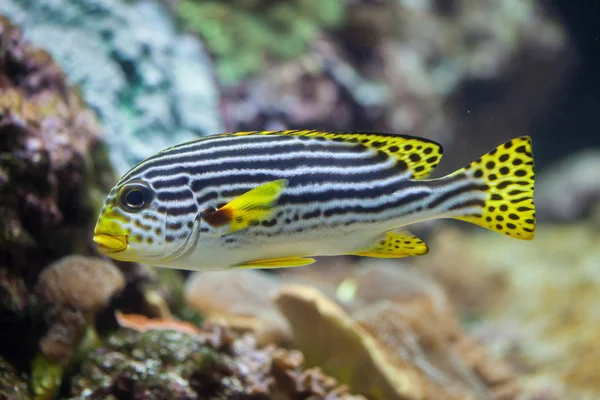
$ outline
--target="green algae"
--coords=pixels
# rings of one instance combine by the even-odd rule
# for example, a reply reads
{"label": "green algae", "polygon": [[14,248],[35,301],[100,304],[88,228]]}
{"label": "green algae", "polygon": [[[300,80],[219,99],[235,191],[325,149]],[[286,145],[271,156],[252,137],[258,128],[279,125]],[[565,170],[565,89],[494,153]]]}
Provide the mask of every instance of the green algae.
{"label": "green algae", "polygon": [[50,400],[56,398],[61,385],[64,372],[64,366],[58,363],[53,362],[49,360],[40,352],[33,361],[31,375],[31,391],[33,392],[35,400]]}
{"label": "green algae", "polygon": [[185,28],[201,36],[216,60],[216,72],[223,83],[235,83],[248,76],[256,74],[266,67],[268,59],[281,60],[289,60],[299,56],[307,50],[310,44],[322,29],[334,29],[342,25],[345,18],[345,3],[340,0],[309,0],[272,2],[266,1],[242,1],[238,0],[218,1],[183,0],[178,4],[176,12]]}

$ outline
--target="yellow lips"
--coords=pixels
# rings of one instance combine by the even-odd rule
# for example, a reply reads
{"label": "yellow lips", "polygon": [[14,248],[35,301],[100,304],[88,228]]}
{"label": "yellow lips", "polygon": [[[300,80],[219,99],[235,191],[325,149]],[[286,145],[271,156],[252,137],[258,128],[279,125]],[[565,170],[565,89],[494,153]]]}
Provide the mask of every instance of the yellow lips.
{"label": "yellow lips", "polygon": [[102,252],[109,253],[121,251],[127,248],[128,244],[127,240],[127,236],[123,235],[96,234],[95,234],[93,240],[98,246],[98,250]]}

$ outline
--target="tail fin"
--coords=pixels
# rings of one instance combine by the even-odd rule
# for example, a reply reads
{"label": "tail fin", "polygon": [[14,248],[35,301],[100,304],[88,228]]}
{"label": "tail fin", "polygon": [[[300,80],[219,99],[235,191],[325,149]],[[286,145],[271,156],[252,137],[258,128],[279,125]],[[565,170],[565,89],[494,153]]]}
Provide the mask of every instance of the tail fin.
{"label": "tail fin", "polygon": [[528,135],[514,139],[499,146],[464,168],[451,175],[465,173],[488,187],[488,195],[481,215],[475,215],[454,217],[515,238],[525,240],[533,240],[536,222],[535,217],[535,208],[533,200],[534,188],[534,164],[531,146],[531,139]]}

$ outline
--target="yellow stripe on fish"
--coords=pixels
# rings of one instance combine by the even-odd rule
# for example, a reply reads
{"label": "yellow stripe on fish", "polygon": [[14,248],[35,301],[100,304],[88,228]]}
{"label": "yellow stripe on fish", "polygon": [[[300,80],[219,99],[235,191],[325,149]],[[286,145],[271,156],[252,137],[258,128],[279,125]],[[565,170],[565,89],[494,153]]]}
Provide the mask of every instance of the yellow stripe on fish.
{"label": "yellow stripe on fish", "polygon": [[518,239],[531,240],[535,231],[534,168],[530,137],[520,137],[501,145],[469,165],[445,177],[425,180],[439,162],[443,151],[441,145],[430,140],[410,136],[374,133],[342,133],[289,130],[282,131],[241,132],[213,135],[166,149],[142,161],[123,176],[109,194],[95,230],[102,243],[109,243],[107,237],[128,235],[127,248],[117,251],[101,246],[99,250],[118,260],[136,261],[176,268],[199,270],[234,268],[270,268],[306,265],[313,263],[312,257],[347,254],[383,258],[396,258],[426,254],[429,247],[402,227],[421,221],[442,218],[460,219]]}

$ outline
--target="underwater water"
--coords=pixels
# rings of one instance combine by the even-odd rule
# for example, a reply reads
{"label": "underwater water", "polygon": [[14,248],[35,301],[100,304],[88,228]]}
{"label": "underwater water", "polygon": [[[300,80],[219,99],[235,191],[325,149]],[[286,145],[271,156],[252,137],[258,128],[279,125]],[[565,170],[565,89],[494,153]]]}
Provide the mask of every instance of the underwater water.
{"label": "underwater water", "polygon": [[[595,27],[600,18],[600,5],[590,2],[523,0],[470,1],[398,0],[0,0],[0,399],[454,399],[600,399],[600,112],[600,44]],[[212,137],[223,132],[309,130],[291,134]],[[198,145],[185,146],[145,161],[157,152],[193,139],[209,137]],[[223,202],[206,208],[198,192]],[[201,186],[191,172],[213,177]],[[443,178],[475,161],[471,167],[450,178]],[[296,185],[296,173],[310,185]]]}

